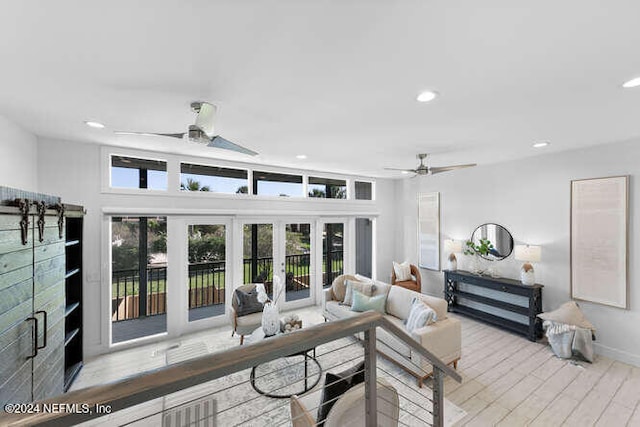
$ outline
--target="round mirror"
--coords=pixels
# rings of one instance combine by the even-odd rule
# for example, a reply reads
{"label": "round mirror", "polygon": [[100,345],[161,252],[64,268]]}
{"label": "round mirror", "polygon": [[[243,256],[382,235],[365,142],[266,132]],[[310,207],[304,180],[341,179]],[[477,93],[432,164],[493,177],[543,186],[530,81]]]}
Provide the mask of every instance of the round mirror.
{"label": "round mirror", "polygon": [[509,231],[501,225],[492,223],[487,223],[476,228],[471,237],[471,241],[476,245],[479,245],[481,239],[488,239],[493,246],[489,251],[489,255],[481,255],[484,259],[493,260],[501,260],[508,257],[512,252],[514,245],[513,239]]}

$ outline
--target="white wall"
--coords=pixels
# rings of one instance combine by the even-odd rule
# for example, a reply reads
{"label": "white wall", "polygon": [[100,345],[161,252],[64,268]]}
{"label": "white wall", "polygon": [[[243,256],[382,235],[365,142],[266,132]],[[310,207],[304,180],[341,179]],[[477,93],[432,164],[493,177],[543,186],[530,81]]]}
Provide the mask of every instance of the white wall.
{"label": "white wall", "polygon": [[[412,261],[417,261],[416,224],[417,218],[416,197],[418,192],[439,191],[441,196],[441,238],[468,239],[476,226],[488,222],[494,222],[505,226],[512,234],[516,242],[542,245],[542,261],[535,265],[537,282],[543,284],[543,307],[545,311],[553,310],[570,298],[570,238],[569,234],[570,214],[570,180],[630,174],[629,284],[629,309],[625,310],[586,302],[579,302],[586,316],[597,328],[596,352],[640,366],[640,260],[637,250],[637,235],[640,213],[635,207],[640,197],[640,189],[636,185],[636,178],[640,173],[640,142],[629,142],[538,156],[523,160],[477,167],[414,180],[401,180],[396,184],[400,199],[397,210],[404,214],[398,217],[402,238],[397,241],[397,251]],[[443,273],[422,270],[425,292],[439,295],[443,293]],[[498,264],[502,277],[519,278],[519,264],[512,256]],[[459,255],[459,268],[465,268],[465,256]],[[442,253],[442,267],[448,254]]]}
{"label": "white wall", "polygon": [[36,136],[24,130],[20,127],[0,114],[0,185],[10,187],[31,191],[37,191],[37,140]]}
{"label": "white wall", "polygon": [[[109,301],[103,301],[104,287],[109,285],[109,278],[100,277],[103,263],[108,263],[108,254],[104,252],[105,245],[102,241],[103,219],[103,209],[107,208],[114,212],[130,209],[148,209],[162,215],[164,210],[193,210],[228,209],[236,213],[277,211],[284,212],[305,212],[310,216],[330,211],[336,214],[370,213],[376,211],[380,213],[376,221],[378,248],[376,262],[378,277],[385,278],[390,274],[391,254],[394,247],[394,207],[386,201],[393,198],[394,182],[389,180],[376,180],[376,191],[378,202],[352,202],[337,200],[312,200],[305,202],[288,199],[270,200],[248,200],[240,198],[215,198],[203,193],[194,195],[182,193],[173,195],[161,194],[120,194],[103,191],[102,182],[104,177],[102,173],[106,166],[99,145],[42,139],[38,147],[39,171],[39,191],[61,195],[63,202],[83,205],[86,209],[84,247],[85,282],[84,295],[85,354],[89,356],[107,351],[108,341],[99,313],[109,306]],[[174,155],[154,153],[153,157],[165,159],[170,162],[169,168],[176,168],[177,160],[199,161],[192,158],[184,158]],[[201,162],[211,162],[211,159],[200,159]],[[114,148],[115,152],[121,153],[122,149]]]}

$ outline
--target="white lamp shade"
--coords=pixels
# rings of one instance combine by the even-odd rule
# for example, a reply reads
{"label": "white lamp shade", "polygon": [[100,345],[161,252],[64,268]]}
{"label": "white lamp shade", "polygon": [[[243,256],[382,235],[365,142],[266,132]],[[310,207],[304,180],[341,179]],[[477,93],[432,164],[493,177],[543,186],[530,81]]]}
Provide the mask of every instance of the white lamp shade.
{"label": "white lamp shade", "polygon": [[450,239],[446,239],[445,241],[444,239],[444,252],[447,253],[458,253],[462,252],[462,243],[463,242]]}
{"label": "white lamp shade", "polygon": [[541,246],[523,245],[515,245],[514,251],[515,259],[520,261],[531,262],[539,262],[541,259]]}

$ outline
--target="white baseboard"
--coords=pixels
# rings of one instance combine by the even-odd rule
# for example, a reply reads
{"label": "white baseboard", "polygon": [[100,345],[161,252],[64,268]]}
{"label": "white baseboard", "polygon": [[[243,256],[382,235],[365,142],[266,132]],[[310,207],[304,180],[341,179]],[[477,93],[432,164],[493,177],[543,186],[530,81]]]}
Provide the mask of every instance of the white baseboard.
{"label": "white baseboard", "polygon": [[640,355],[637,355],[613,348],[605,346],[596,342],[593,343],[594,349],[596,354],[607,357],[629,364],[640,367]]}

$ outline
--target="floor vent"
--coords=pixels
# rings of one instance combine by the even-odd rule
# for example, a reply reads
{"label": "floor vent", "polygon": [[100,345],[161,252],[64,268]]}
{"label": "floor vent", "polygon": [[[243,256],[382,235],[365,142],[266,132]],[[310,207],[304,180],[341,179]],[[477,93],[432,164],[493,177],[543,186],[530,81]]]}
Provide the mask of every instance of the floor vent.
{"label": "floor vent", "polygon": [[204,399],[188,403],[169,410],[163,411],[162,422],[162,427],[185,427],[189,426],[198,427],[216,427],[217,401],[211,397]]}

